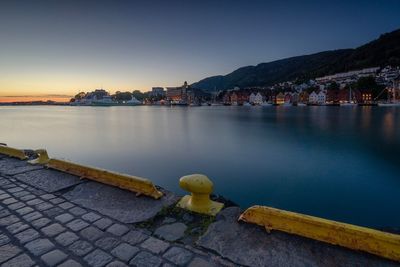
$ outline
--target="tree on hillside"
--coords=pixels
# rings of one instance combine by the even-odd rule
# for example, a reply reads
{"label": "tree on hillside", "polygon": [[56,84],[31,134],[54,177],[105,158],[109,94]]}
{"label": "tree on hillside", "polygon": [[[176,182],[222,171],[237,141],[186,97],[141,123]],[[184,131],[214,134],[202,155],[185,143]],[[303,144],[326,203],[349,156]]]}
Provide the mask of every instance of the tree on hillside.
{"label": "tree on hillside", "polygon": [[338,83],[334,82],[332,82],[332,84],[331,82],[327,88],[327,90],[338,90],[340,89],[340,85]]}
{"label": "tree on hillside", "polygon": [[379,99],[385,98],[388,96],[385,94],[381,94],[381,93],[384,88],[384,86],[380,85],[377,84],[374,78],[375,77],[369,76],[367,77],[363,77],[359,78],[355,85],[355,88],[361,91],[361,92],[365,90],[371,90],[373,98],[375,98],[379,96]]}
{"label": "tree on hillside", "polygon": [[128,101],[132,99],[132,93],[128,92],[122,92],[118,91],[114,94],[116,95],[113,95],[113,99],[119,102],[126,101]]}
{"label": "tree on hillside", "polygon": [[145,99],[145,94],[138,90],[134,90],[132,93],[132,96],[136,98],[137,100],[142,101]]}

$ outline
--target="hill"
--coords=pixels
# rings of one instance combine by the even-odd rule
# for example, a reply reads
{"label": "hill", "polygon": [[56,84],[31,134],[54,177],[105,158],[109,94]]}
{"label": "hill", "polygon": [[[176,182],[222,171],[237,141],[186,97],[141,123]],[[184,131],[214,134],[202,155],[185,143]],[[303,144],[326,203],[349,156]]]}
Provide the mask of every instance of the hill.
{"label": "hill", "polygon": [[190,85],[194,88],[208,91],[230,89],[234,87],[268,86],[280,82],[294,80],[298,78],[303,79],[308,79],[346,71],[371,67],[390,65],[396,66],[400,65],[400,29],[392,32],[381,35],[378,39],[354,49],[344,49],[329,51],[283,59],[267,63],[262,63],[255,66],[248,66],[240,68],[226,75],[212,76]]}

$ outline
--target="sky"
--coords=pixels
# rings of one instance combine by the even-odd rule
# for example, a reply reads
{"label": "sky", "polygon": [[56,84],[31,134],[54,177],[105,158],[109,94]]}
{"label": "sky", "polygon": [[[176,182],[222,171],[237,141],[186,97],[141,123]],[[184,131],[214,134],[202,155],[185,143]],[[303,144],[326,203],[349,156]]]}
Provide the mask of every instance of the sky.
{"label": "sky", "polygon": [[112,92],[137,90],[148,91],[154,86],[179,86],[185,81],[192,83],[209,76],[228,73],[240,67],[300,55],[341,48],[354,48],[379,37],[380,34],[400,28],[400,2],[396,0],[366,1],[269,1],[247,0],[179,1],[175,0],[161,1],[112,0],[108,1],[46,0],[25,1],[19,0],[0,0],[0,101],[20,99],[59,99],[71,96],[80,91],[88,91],[98,88],[104,88]]}

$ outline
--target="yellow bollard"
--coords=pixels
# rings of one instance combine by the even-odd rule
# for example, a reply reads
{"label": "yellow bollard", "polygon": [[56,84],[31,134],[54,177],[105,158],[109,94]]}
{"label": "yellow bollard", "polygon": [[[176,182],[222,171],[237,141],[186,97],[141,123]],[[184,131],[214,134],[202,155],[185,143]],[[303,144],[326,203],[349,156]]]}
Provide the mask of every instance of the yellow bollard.
{"label": "yellow bollard", "polygon": [[178,202],[177,207],[178,207],[199,213],[214,216],[223,208],[224,204],[210,200],[210,195],[213,190],[213,183],[207,176],[199,174],[194,174],[181,177],[179,183],[180,187],[189,192],[191,192],[191,195],[186,195]]}

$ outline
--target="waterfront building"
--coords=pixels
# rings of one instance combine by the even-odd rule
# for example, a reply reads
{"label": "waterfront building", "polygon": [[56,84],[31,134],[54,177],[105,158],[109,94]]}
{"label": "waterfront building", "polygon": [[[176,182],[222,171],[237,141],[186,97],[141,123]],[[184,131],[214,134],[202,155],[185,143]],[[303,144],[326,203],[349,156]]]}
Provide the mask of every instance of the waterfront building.
{"label": "waterfront building", "polygon": [[283,105],[285,102],[285,95],[281,92],[279,92],[275,97],[275,104],[279,105]]}
{"label": "waterfront building", "polygon": [[309,95],[309,100],[307,101],[311,104],[317,104],[318,102],[318,95],[315,91],[311,91],[313,92]]}
{"label": "waterfront building", "polygon": [[299,95],[299,102],[302,103],[308,103],[309,99],[309,95],[307,91],[302,91]]}
{"label": "waterfront building", "polygon": [[326,104],[326,95],[324,91],[320,91],[317,96],[317,104],[322,105]]}
{"label": "waterfront building", "polygon": [[171,101],[172,102],[176,102],[185,103],[187,100],[187,93],[188,85],[186,81],[185,81],[183,86],[177,87],[167,87],[166,96],[167,100]]}
{"label": "waterfront building", "polygon": [[165,95],[165,91],[163,87],[152,87],[152,89],[150,93],[148,94],[152,97],[164,97]]}

